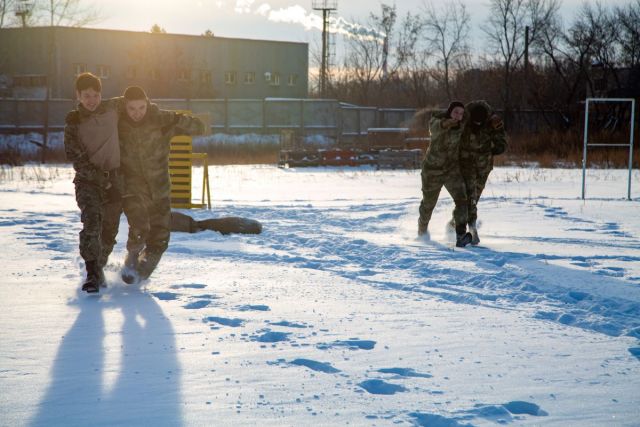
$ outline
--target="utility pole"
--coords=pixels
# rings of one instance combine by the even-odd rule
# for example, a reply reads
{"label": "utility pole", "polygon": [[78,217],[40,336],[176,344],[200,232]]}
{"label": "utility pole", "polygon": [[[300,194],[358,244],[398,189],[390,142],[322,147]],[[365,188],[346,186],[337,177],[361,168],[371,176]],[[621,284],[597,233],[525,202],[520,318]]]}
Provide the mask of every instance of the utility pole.
{"label": "utility pole", "polygon": [[331,49],[329,26],[329,22],[331,14],[333,11],[337,10],[337,0],[313,0],[312,7],[315,10],[321,10],[323,17],[322,46],[322,54],[320,72],[320,88],[321,96],[325,97],[328,84],[329,70],[330,65]]}

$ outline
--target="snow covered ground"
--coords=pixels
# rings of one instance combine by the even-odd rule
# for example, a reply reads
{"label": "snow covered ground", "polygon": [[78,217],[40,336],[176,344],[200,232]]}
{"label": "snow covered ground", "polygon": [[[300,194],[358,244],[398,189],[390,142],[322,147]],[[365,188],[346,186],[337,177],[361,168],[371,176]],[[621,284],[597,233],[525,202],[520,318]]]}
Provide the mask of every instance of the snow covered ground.
{"label": "snow covered ground", "polygon": [[0,171],[0,426],[221,425],[364,425],[475,426],[506,425],[593,426],[638,426],[640,420],[640,174],[634,170],[631,201],[625,201],[627,170],[589,171],[586,202],[579,199],[581,170],[496,168],[480,204],[481,247],[456,249],[445,225],[451,214],[452,202],[444,190],[430,226],[431,240],[416,239],[417,208],[420,200],[419,171],[377,171],[370,169],[280,169],[270,166],[210,167],[214,210],[191,212],[199,218],[233,215],[259,219],[265,228],[262,235],[173,234],[170,247],[151,279],[140,286],[126,286],[119,279],[127,227],[123,217],[118,242],[107,269],[109,287],[97,297],[78,292],[83,277],[76,241],[80,226],[69,166],[28,166]]}

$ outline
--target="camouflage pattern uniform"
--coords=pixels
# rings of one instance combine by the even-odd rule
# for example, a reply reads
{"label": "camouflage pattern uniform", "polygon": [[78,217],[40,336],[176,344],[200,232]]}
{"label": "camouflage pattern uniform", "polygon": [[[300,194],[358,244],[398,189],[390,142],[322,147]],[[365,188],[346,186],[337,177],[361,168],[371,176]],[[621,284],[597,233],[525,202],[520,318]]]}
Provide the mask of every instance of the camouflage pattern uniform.
{"label": "camouflage pattern uniform", "polygon": [[161,110],[154,104],[150,104],[144,118],[139,122],[132,122],[124,112],[119,122],[119,129],[121,156],[121,170],[124,181],[124,190],[123,197],[124,211],[129,223],[129,231],[127,245],[128,254],[125,262],[126,266],[136,270],[142,279],[146,279],[152,273],[168,246],[171,222],[170,201],[169,155],[171,138],[176,135],[186,135],[203,134],[204,124],[197,118],[174,112]]}
{"label": "camouflage pattern uniform", "polygon": [[[80,254],[85,261],[89,273],[89,266],[93,265],[100,270],[104,267],[116,241],[122,207],[120,196],[122,187],[118,172],[118,168],[120,160],[117,148],[117,111],[119,98],[104,101],[92,112],[79,105],[76,110],[69,112],[65,118],[64,145],[68,160],[72,162],[75,172],[74,182],[77,204],[81,211],[81,219],[83,227],[79,234],[79,246]],[[116,144],[111,150],[105,149],[109,138],[115,138]]]}
{"label": "camouflage pattern uniform", "polygon": [[422,165],[422,173],[421,171],[423,197],[419,209],[419,230],[426,230],[440,193],[443,186],[447,189],[455,203],[454,215],[457,234],[465,234],[467,219],[467,196],[459,165],[459,148],[462,131],[462,126],[446,129],[442,127],[442,122],[447,119],[446,112],[434,114],[429,123],[431,142]]}
{"label": "camouflage pattern uniform", "polygon": [[[487,102],[481,100],[468,103],[465,109],[465,122],[460,145],[460,167],[468,193],[469,204],[468,209],[468,222],[475,225],[477,218],[477,204],[484,189],[489,175],[493,168],[493,159],[494,155],[502,154],[507,149],[507,137],[503,126],[492,124],[491,118],[493,111]],[[482,106],[487,110],[488,118],[479,128],[474,128],[467,114],[475,106]]]}

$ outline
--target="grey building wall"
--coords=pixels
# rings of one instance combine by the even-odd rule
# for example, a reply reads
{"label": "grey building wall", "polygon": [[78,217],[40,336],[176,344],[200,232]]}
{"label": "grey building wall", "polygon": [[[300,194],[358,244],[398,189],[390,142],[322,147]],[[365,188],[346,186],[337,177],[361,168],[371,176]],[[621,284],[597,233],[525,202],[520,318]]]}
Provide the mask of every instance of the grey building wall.
{"label": "grey building wall", "polygon": [[42,76],[51,76],[52,98],[74,98],[73,84],[77,71],[88,71],[100,76],[103,82],[103,95],[107,97],[119,95],[128,85],[142,85],[152,98],[248,98],[282,97],[305,98],[308,93],[308,44],[302,43],[168,34],[156,34],[126,31],[62,27],[0,28],[0,96],[21,97],[42,97]]}

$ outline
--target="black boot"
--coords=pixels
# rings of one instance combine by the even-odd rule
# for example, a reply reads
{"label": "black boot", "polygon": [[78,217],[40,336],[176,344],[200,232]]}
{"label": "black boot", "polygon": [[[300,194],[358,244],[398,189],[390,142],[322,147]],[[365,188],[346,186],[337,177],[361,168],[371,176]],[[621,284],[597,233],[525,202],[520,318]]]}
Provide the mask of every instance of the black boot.
{"label": "black boot", "polygon": [[87,277],[85,282],[82,286],[82,290],[88,293],[98,293],[101,286],[102,287],[106,287],[105,279],[102,267],[99,266],[98,261],[87,261],[86,264]]}
{"label": "black boot", "polygon": [[472,242],[472,237],[471,233],[467,232],[463,234],[457,234],[456,241],[456,247],[464,247],[470,243]]}
{"label": "black boot", "polygon": [[125,260],[124,267],[121,273],[121,277],[124,282],[128,284],[132,284],[136,283],[140,280],[139,275],[137,271],[138,267],[138,258],[139,254],[135,252],[128,252]]}

